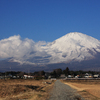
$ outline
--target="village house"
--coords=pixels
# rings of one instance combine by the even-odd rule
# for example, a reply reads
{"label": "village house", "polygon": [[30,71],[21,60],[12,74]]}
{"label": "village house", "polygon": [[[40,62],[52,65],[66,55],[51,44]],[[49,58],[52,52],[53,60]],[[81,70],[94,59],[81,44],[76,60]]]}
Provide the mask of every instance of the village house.
{"label": "village house", "polygon": [[84,78],[93,78],[93,75],[88,73],[87,72],[84,76]]}
{"label": "village house", "polygon": [[100,77],[99,74],[96,74],[92,76],[95,78],[99,78]]}
{"label": "village house", "polygon": [[60,77],[62,79],[66,78],[65,74],[61,74]]}
{"label": "village house", "polygon": [[27,79],[33,79],[34,77],[35,76],[25,75],[24,74],[24,78]]}
{"label": "village house", "polygon": [[71,75],[68,75],[68,78],[73,78],[75,76]]}

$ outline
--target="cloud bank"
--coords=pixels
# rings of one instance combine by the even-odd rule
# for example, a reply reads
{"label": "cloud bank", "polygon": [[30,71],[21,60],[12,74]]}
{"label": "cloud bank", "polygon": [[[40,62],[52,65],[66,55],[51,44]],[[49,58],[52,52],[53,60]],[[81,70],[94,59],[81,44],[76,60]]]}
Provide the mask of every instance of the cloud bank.
{"label": "cloud bank", "polygon": [[12,36],[8,38],[0,40],[0,59],[3,59],[12,57],[16,58],[20,58],[25,57],[23,56],[30,54],[31,52],[33,56],[37,54],[39,55],[39,53],[40,55],[42,50],[43,52],[42,47],[42,46],[48,44],[44,41],[34,42],[33,40],[26,38],[23,40],[21,39],[20,35],[16,35]]}

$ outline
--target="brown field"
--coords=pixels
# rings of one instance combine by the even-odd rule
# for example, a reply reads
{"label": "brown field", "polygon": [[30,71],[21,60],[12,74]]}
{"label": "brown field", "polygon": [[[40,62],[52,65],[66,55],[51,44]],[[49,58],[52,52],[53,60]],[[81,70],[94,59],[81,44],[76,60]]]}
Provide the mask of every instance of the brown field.
{"label": "brown field", "polygon": [[77,90],[80,95],[82,95],[82,97],[83,97],[87,100],[100,100],[100,80],[67,80],[63,82],[68,85]]}
{"label": "brown field", "polygon": [[50,96],[48,95],[53,86],[53,82],[54,84],[53,80],[51,83],[51,80],[40,80],[26,79],[28,80],[22,79],[6,79],[8,80],[1,79],[0,82],[0,100],[45,100]]}

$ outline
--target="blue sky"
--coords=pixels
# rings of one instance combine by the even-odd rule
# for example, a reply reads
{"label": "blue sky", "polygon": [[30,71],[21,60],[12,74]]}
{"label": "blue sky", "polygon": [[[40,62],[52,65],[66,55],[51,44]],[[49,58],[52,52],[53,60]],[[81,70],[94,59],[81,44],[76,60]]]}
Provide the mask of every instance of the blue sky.
{"label": "blue sky", "polygon": [[27,38],[31,39],[37,42],[38,41],[44,41],[51,42],[60,37],[70,32],[80,32],[88,35],[98,39],[100,40],[100,0],[0,0],[0,40],[15,35],[20,35],[22,39]]}

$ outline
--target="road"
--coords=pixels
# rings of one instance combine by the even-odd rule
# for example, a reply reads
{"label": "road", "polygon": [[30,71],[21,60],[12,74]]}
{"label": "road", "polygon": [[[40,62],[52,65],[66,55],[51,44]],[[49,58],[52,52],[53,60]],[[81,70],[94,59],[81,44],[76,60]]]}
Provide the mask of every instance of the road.
{"label": "road", "polygon": [[60,80],[58,80],[54,83],[56,84],[54,85],[53,89],[50,94],[50,98],[47,100],[86,100],[84,99],[78,94],[76,90],[73,89],[67,85],[63,84],[65,83],[60,82]]}

